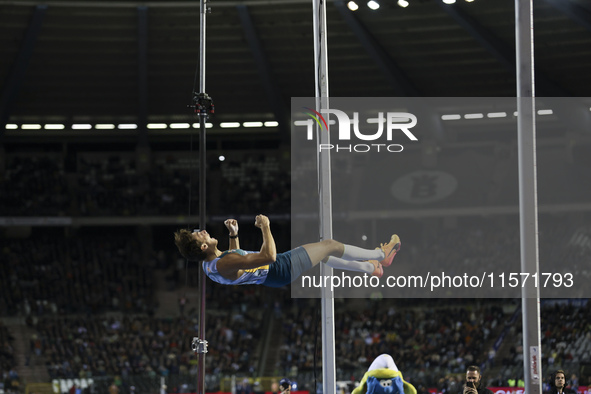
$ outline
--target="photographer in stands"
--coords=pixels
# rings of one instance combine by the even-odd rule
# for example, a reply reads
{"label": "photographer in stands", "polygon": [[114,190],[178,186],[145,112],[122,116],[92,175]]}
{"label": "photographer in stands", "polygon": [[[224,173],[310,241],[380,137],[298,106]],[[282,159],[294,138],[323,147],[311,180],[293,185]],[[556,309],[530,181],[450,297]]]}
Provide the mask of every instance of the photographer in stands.
{"label": "photographer in stands", "polygon": [[478,366],[472,365],[467,368],[466,377],[466,383],[463,390],[463,394],[493,394],[493,392],[487,388],[483,386],[482,381],[482,377],[480,369]]}

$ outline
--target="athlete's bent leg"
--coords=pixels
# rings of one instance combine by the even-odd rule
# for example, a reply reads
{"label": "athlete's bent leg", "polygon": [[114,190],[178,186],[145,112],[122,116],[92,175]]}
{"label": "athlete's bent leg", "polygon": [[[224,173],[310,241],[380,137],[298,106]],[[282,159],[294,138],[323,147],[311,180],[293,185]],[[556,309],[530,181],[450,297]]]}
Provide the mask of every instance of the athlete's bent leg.
{"label": "athlete's bent leg", "polygon": [[315,243],[306,244],[302,246],[309,256],[313,266],[317,265],[321,261],[325,260],[328,256],[335,256],[339,257],[343,255],[345,245],[337,241],[333,240],[326,240]]}
{"label": "athlete's bent leg", "polygon": [[329,267],[358,272],[363,272],[381,277],[384,271],[378,261],[384,259],[385,253],[380,249],[369,250],[350,245],[346,245],[334,240],[326,240],[316,243],[303,245],[304,250],[308,253],[313,266],[324,260]]}

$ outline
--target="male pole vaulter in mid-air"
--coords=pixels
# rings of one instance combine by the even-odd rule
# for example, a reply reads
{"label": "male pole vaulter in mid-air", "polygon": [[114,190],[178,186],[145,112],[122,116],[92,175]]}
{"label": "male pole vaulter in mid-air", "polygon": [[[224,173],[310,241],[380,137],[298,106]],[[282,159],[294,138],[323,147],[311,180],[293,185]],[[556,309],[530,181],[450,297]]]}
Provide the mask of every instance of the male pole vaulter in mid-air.
{"label": "male pole vaulter in mid-air", "polygon": [[180,230],[175,233],[175,242],[181,254],[187,259],[193,261],[203,261],[203,269],[210,279],[221,284],[230,285],[259,284],[270,287],[280,287],[288,284],[300,277],[302,273],[313,267],[322,261],[332,268],[366,273],[380,278],[383,274],[383,267],[389,267],[401,244],[398,235],[392,235],[390,241],[373,250],[365,249],[331,240],[326,240],[315,243],[306,244],[284,253],[277,253],[275,243],[270,228],[270,221],[266,215],[257,215],[254,225],[261,230],[263,242],[259,252],[245,251],[240,248],[238,237],[238,222],[234,219],[229,219],[224,222],[230,233],[230,250],[222,252],[217,248],[218,240],[211,237],[206,230],[196,231]]}

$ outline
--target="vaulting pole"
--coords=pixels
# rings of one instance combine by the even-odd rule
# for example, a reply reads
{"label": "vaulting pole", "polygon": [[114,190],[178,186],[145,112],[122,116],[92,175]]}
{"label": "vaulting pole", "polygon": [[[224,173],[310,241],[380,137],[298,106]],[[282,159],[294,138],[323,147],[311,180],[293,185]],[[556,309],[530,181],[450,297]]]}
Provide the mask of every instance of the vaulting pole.
{"label": "vaulting pole", "polygon": [[[539,277],[537,203],[535,127],[535,101],[533,27],[533,7],[532,0],[515,0],[516,46],[518,130],[519,190],[521,257],[521,272]],[[524,361],[525,392],[529,394],[541,394],[541,365],[540,318],[540,297],[539,288],[534,285],[535,281],[527,281],[522,288],[523,344]]]}
{"label": "vaulting pole", "polygon": [[[315,72],[315,87],[316,109],[319,113],[323,109],[329,109],[327,48],[326,27],[326,0],[313,0],[313,8]],[[322,291],[321,301],[322,323],[322,340],[323,394],[329,394],[336,393],[335,341],[334,326],[334,291],[329,287],[324,287]],[[328,150],[318,153],[317,159],[318,165],[318,181],[320,224],[320,240],[332,239],[332,210],[330,154]],[[321,132],[320,128],[316,127],[317,140],[321,145],[330,143],[329,132]],[[321,277],[331,276],[333,272],[332,268],[320,263],[320,271]]]}

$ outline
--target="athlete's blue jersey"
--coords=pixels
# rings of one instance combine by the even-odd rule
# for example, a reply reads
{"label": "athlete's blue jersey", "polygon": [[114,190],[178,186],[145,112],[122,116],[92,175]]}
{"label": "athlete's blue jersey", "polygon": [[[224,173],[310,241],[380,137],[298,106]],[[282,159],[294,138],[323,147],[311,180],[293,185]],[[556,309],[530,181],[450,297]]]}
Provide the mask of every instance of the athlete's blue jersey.
{"label": "athlete's blue jersey", "polygon": [[233,249],[224,252],[218,257],[211,261],[203,261],[203,269],[207,276],[214,281],[221,284],[228,285],[262,284],[266,280],[269,270],[269,265],[266,265],[251,269],[245,269],[243,274],[235,280],[229,280],[220,275],[217,270],[217,262],[226,255],[230,253],[237,253],[243,255],[254,253],[259,253],[252,251],[245,251],[241,249]]}

